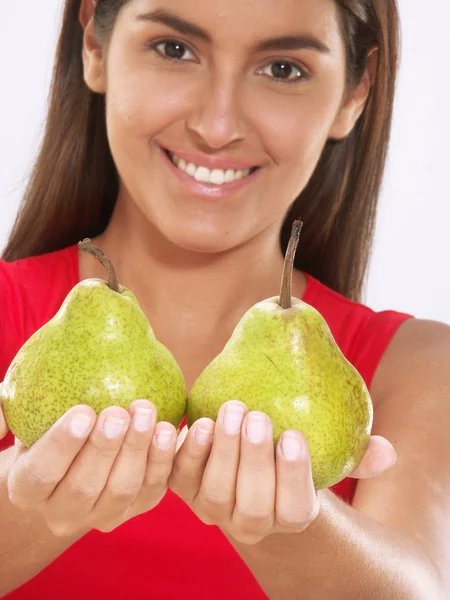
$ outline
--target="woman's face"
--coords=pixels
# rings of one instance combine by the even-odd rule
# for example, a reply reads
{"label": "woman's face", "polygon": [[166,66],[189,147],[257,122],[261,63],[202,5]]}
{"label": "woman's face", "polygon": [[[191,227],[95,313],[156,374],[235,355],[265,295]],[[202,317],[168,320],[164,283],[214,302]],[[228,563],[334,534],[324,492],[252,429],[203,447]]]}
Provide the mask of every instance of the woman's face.
{"label": "woman's face", "polygon": [[[345,48],[340,28],[338,8],[333,0],[171,0],[131,0],[119,14],[107,49],[103,84],[106,95],[108,133],[111,149],[121,180],[121,201],[146,219],[173,243],[186,249],[202,252],[219,252],[241,244],[261,232],[280,225],[289,207],[311,177],[327,139],[346,135],[340,113],[345,95]],[[165,151],[186,159],[190,175],[172,164]],[[255,169],[238,181],[237,167]],[[198,181],[212,175],[214,183]]]}

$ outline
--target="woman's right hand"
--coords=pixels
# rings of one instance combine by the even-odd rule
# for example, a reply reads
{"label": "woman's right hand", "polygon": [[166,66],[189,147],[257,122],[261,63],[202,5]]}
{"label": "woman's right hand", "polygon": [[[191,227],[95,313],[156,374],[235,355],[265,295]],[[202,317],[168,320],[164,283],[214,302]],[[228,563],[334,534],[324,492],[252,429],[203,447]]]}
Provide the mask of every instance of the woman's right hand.
{"label": "woman's right hand", "polygon": [[33,510],[40,513],[55,537],[81,536],[93,529],[108,533],[129,519],[154,508],[165,495],[175,453],[177,433],[173,425],[166,422],[156,423],[157,410],[149,401],[138,400],[131,403],[128,411],[119,407],[108,407],[97,416],[91,407],[81,405],[71,408],[39,439],[28,449],[16,439],[17,454],[8,474],[8,492],[11,503],[23,510]]}

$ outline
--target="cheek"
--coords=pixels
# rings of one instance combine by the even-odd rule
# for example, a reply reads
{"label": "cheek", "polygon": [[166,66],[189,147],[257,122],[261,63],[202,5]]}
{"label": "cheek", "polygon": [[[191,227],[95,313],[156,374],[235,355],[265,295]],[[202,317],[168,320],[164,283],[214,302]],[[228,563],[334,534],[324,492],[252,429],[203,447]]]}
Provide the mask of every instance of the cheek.
{"label": "cheek", "polygon": [[111,144],[119,144],[130,149],[138,144],[148,143],[149,139],[183,119],[189,105],[188,100],[192,94],[189,87],[176,80],[176,76],[170,74],[165,76],[161,73],[149,74],[147,69],[133,68],[127,63],[122,66],[116,63],[108,78],[107,99],[107,123]]}
{"label": "cheek", "polygon": [[327,140],[337,109],[337,104],[335,98],[313,98],[306,96],[302,97],[290,98],[288,102],[284,99],[277,104],[267,102],[264,106],[260,105],[259,110],[261,117],[258,127],[261,139],[276,165],[283,171],[284,181],[290,195],[296,197],[310,178],[316,166]]}
{"label": "cheek", "polygon": [[163,124],[168,113],[167,107],[162,103],[155,102],[155,96],[143,85],[134,85],[130,84],[125,86],[120,85],[116,86],[112,85],[108,88],[107,101],[107,121],[108,131],[112,140],[120,140],[121,144],[131,147],[140,142],[148,140],[149,135],[153,134],[155,129]]}

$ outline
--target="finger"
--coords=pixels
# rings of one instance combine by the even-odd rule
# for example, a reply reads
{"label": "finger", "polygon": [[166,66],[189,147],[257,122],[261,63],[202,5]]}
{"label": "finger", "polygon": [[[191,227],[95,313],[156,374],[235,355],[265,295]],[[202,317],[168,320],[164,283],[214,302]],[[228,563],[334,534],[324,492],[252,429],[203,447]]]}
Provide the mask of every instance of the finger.
{"label": "finger", "polygon": [[4,438],[6,435],[8,431],[8,427],[6,423],[6,420],[4,416],[3,410],[2,393],[3,383],[0,383],[0,439]]}
{"label": "finger", "polygon": [[113,406],[105,409],[100,413],[95,426],[85,444],[73,462],[65,477],[59,484],[48,500],[45,511],[55,526],[59,523],[64,527],[68,524],[80,522],[90,512],[106,484],[111,470],[117,456],[130,423],[129,413],[123,408]]}
{"label": "finger", "polygon": [[94,521],[101,520],[107,522],[121,514],[125,514],[136,498],[142,486],[146,470],[149,450],[155,428],[157,411],[153,404],[145,400],[139,400],[132,403],[129,408],[131,419],[131,425],[128,429],[104,488],[92,509]]}
{"label": "finger", "polygon": [[280,438],[277,444],[276,455],[277,486],[276,493],[276,524],[283,531],[291,532],[302,531],[314,520],[319,511],[320,505],[314,486],[312,475],[310,456],[306,438],[299,432],[295,430],[287,430]]}
{"label": "finger", "polygon": [[365,454],[355,469],[349,476],[353,478],[364,479],[376,477],[393,466],[398,458],[395,450],[391,443],[385,438],[381,436],[371,436]]}
{"label": "finger", "polygon": [[39,439],[28,449],[19,442],[20,456],[11,469],[8,476],[8,487],[11,502],[24,510],[36,508],[47,500],[68,471],[77,455],[83,447],[94,425],[96,417],[95,412],[88,406],[78,406],[70,409]]}
{"label": "finger", "polygon": [[276,481],[272,423],[268,416],[261,412],[255,411],[249,413],[245,419],[241,434],[241,455],[237,480],[236,497],[236,504],[233,515],[234,526],[241,536],[241,540],[246,541],[247,536],[261,538],[272,525],[274,516]]}
{"label": "finger", "polygon": [[238,401],[230,401],[221,406],[217,419],[211,452],[205,468],[199,492],[196,501],[201,515],[206,516],[206,522],[221,523],[230,519],[234,510],[236,499],[236,486],[240,457],[241,433],[243,420],[248,412],[246,405]]}
{"label": "finger", "polygon": [[197,420],[187,433],[184,442],[180,447],[176,455],[172,471],[169,478],[169,487],[181,498],[191,506],[199,491],[207,462],[210,454],[215,426],[215,422],[208,418],[202,418]]}
{"label": "finger", "polygon": [[148,455],[143,483],[138,495],[129,512],[129,516],[140,514],[156,506],[163,497],[167,490],[169,477],[173,467],[176,445],[176,429],[171,423],[162,421],[156,424]]}

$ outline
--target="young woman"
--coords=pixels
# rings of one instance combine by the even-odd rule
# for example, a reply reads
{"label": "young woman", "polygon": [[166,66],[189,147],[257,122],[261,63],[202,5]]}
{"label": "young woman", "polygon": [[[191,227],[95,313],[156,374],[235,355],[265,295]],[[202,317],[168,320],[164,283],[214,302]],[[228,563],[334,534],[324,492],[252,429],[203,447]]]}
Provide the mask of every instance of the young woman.
{"label": "young woman", "polygon": [[44,141],[19,214],[0,263],[0,381],[21,344],[54,315],[71,288],[82,279],[104,276],[103,268],[88,254],[79,254],[76,242],[88,236],[114,261],[120,282],[134,291],[159,340],[171,350],[183,372],[188,390],[204,368],[222,349],[240,318],[254,303],[279,293],[283,256],[293,220],[301,215],[304,224],[293,281],[293,294],[316,307],[327,320],[339,346],[369,385],[374,405],[374,426],[367,452],[351,476],[332,488],[314,492],[307,441],[300,431],[284,432],[273,456],[270,419],[261,411],[251,411],[235,397],[223,405],[215,423],[203,417],[191,427],[178,452],[175,427],[157,420],[156,410],[146,399],[130,398],[129,410],[111,406],[98,416],[86,405],[75,406],[29,449],[16,442],[1,418],[0,489],[0,593],[14,599],[144,598],[347,599],[441,599],[449,594],[450,448],[447,444],[450,331],[444,324],[424,321],[393,311],[376,312],[360,304],[389,136],[397,59],[397,12],[394,0],[106,0],[66,0]]}

